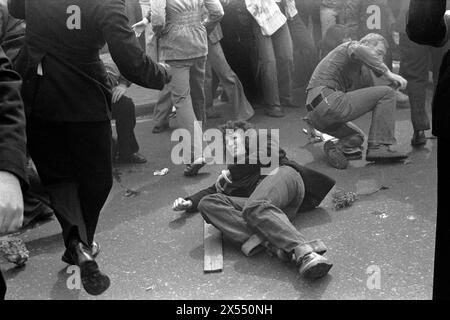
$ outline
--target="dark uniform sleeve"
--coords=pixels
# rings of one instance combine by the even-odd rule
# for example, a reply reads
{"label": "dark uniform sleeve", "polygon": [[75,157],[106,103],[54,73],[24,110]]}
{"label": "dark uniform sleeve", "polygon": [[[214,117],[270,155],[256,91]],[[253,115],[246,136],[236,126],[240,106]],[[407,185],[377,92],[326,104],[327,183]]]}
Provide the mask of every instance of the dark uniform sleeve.
{"label": "dark uniform sleeve", "polygon": [[11,16],[12,16],[17,19],[25,19],[25,0],[8,0],[8,10]]}
{"label": "dark uniform sleeve", "polygon": [[105,0],[103,7],[103,13],[100,21],[100,25],[105,39],[108,45],[110,53],[120,72],[125,78],[132,82],[144,87],[158,90],[162,90],[165,84],[170,81],[170,77],[167,71],[149,58],[141,48],[135,35],[129,26],[129,21],[125,14],[125,8],[124,1],[118,0]]}
{"label": "dark uniform sleeve", "polygon": [[185,198],[185,200],[191,200],[193,204],[192,207],[186,212],[194,212],[198,210],[198,205],[203,197],[207,196],[208,195],[217,193],[217,191],[215,185],[213,185],[208,188],[202,190],[191,196]]}
{"label": "dark uniform sleeve", "polygon": [[411,0],[407,20],[406,30],[410,39],[415,42],[421,44],[435,46],[443,46],[447,39],[447,26],[445,18],[446,4],[446,0]]}
{"label": "dark uniform sleeve", "polygon": [[0,171],[7,171],[12,173],[18,177],[21,181],[22,186],[27,185],[26,170],[26,146],[25,119],[23,103],[20,95],[21,79],[19,75],[11,69],[11,63],[0,47],[0,139]]}

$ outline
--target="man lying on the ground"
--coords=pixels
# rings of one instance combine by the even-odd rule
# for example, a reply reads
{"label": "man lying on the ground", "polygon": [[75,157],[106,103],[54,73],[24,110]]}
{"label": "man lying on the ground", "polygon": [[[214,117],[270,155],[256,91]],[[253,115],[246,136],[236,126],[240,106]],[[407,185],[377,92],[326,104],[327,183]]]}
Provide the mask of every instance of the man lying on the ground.
{"label": "man lying on the ground", "polygon": [[[328,140],[323,147],[330,165],[339,169],[346,169],[349,160],[362,159],[362,154],[364,139],[364,132],[351,122],[372,111],[372,119],[368,139],[368,145],[366,160],[375,162],[396,161],[407,158],[405,154],[392,150],[391,146],[396,142],[394,135],[395,131],[396,86],[402,89],[406,89],[407,81],[393,72],[382,62],[388,47],[387,41],[381,35],[370,33],[359,41],[350,41],[342,44],[329,53],[318,65],[311,79],[307,89],[307,99],[308,121],[316,129],[339,139],[336,143]],[[368,76],[364,69],[369,69],[377,77],[382,78],[392,86],[375,85],[372,77]]]}
{"label": "man lying on the ground", "polygon": [[[219,177],[214,185],[186,198],[178,198],[173,205],[174,210],[192,212],[198,210],[206,221],[222,231],[225,237],[244,248],[255,236],[261,238],[264,246],[280,257],[295,262],[299,268],[299,273],[308,278],[320,278],[327,274],[332,265],[323,255],[327,248],[321,240],[307,241],[292,223],[297,213],[317,207],[335,184],[334,180],[320,173],[302,166],[294,161],[288,159],[285,152],[269,134],[262,139],[250,123],[243,121],[230,121],[221,128],[224,137],[226,150],[233,160]],[[263,164],[261,155],[267,155],[273,160],[269,163]],[[276,169],[264,176],[264,170],[273,165]],[[274,165],[274,159],[279,160],[279,165]]]}

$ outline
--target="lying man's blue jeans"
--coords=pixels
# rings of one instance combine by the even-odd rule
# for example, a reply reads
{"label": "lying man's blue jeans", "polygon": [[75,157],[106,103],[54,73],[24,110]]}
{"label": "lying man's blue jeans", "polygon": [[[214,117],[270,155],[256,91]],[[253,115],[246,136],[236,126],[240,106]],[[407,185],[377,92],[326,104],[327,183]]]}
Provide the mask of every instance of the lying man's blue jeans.
{"label": "lying man's blue jeans", "polygon": [[207,222],[212,224],[221,231],[225,237],[240,245],[246,242],[253,234],[257,234],[277,248],[290,252],[295,251],[299,258],[314,251],[305,238],[290,221],[294,220],[304,199],[305,189],[302,177],[296,170],[288,166],[281,166],[276,173],[263,179],[249,198],[232,197],[219,193],[206,196],[201,200],[198,206],[199,211]]}

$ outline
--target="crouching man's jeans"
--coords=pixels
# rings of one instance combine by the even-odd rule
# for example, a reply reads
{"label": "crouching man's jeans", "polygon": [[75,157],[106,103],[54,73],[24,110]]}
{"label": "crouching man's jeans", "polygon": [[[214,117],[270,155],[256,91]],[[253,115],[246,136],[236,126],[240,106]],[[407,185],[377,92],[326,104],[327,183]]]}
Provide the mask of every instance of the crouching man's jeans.
{"label": "crouching man's jeans", "polygon": [[364,135],[363,131],[351,122],[369,112],[372,112],[372,119],[368,139],[368,147],[382,144],[387,145],[391,145],[395,143],[395,117],[396,97],[394,89],[388,86],[374,86],[345,93],[324,87],[313,88],[308,91],[307,106],[321,93],[326,97],[326,101],[323,101],[307,114],[308,120],[312,126],[320,131],[335,137],[339,139],[338,145],[341,146],[344,152],[351,152],[358,148],[362,148],[364,141]]}
{"label": "crouching man's jeans", "polygon": [[296,253],[301,252],[301,256],[312,252],[313,250],[304,237],[291,223],[295,218],[304,198],[305,190],[302,178],[296,170],[287,166],[281,166],[275,174],[267,176],[257,187],[249,198],[243,198],[233,197],[218,193],[206,196],[200,202],[198,208],[205,220],[221,230],[224,236],[241,246],[255,233],[272,244],[272,245],[289,253],[296,248]]}

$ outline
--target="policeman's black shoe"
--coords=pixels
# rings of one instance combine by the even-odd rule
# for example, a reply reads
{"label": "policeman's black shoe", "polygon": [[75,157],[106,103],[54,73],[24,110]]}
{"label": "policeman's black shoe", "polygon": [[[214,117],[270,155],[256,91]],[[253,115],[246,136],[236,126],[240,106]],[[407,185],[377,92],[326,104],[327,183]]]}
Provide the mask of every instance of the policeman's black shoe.
{"label": "policeman's black shoe", "polygon": [[[100,245],[96,242],[94,241],[89,249],[88,247],[87,250],[90,250],[90,254],[91,254],[93,258],[96,258],[100,252]],[[70,265],[74,265],[76,264],[74,260],[72,260],[72,258],[69,252],[69,249],[66,249],[61,259],[64,262]]]}
{"label": "policeman's black shoe", "polygon": [[119,155],[116,159],[116,163],[129,164],[142,164],[147,162],[146,158],[144,157],[140,154],[136,152],[132,154],[124,156]]}
{"label": "policeman's black shoe", "polygon": [[336,145],[333,141],[329,140],[325,142],[324,146],[324,150],[326,157],[328,163],[333,167],[341,170],[346,169],[349,163],[347,158],[343,152]]}
{"label": "policeman's black shoe", "polygon": [[165,124],[158,126],[156,124],[152,130],[152,133],[160,133],[165,131],[169,129],[169,127],[170,127],[168,123],[165,123]]}
{"label": "policeman's black shoe", "polygon": [[306,278],[313,279],[317,279],[323,277],[328,274],[329,270],[332,268],[333,264],[329,262],[326,258],[319,254],[314,252],[310,252],[312,253],[307,254],[299,260],[299,273]]}
{"label": "policeman's black shoe", "polygon": [[265,107],[265,112],[268,116],[273,117],[275,117],[280,118],[285,116],[285,114],[282,108],[278,106],[268,106],[270,107]]}
{"label": "policeman's black shoe", "polygon": [[414,133],[411,141],[411,145],[415,147],[422,146],[426,144],[426,139],[425,132],[422,130],[418,131],[414,131]]}
{"label": "policeman's black shoe", "polygon": [[68,253],[71,258],[80,269],[81,279],[84,288],[88,294],[95,295],[100,295],[108,289],[110,285],[110,280],[107,275],[100,271],[99,267],[94,258],[91,254],[89,249],[85,247],[82,243],[78,243],[75,245],[73,245],[69,248]]}
{"label": "policeman's black shoe", "polygon": [[366,157],[366,161],[373,162],[393,162],[403,160],[409,157],[405,154],[391,149],[389,145],[379,145],[381,146],[373,147],[369,147],[367,151]]}

